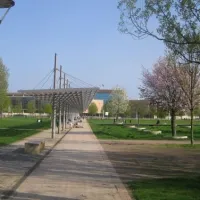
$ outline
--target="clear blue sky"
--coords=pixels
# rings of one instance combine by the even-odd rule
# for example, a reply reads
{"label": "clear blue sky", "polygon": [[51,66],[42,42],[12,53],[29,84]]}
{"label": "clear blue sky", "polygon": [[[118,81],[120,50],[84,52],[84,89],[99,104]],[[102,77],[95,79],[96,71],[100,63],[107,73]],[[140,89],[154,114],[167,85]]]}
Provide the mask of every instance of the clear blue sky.
{"label": "clear blue sky", "polygon": [[118,31],[118,25],[120,14],[117,8],[117,0],[42,0],[16,0],[16,6],[11,9],[2,25],[0,25],[0,56],[9,69],[10,73],[9,84],[9,91],[14,92],[20,89],[33,89],[38,82],[53,68],[54,53],[58,53],[58,65],[63,65],[64,71],[93,85],[98,86],[104,83],[104,88],[111,88],[118,85],[126,89],[128,94],[129,98],[139,98],[138,87],[140,83],[142,65],[147,68],[151,68],[153,63],[164,53],[164,48],[163,43],[151,38],[147,38],[144,40],[133,40],[130,36],[122,34]]}

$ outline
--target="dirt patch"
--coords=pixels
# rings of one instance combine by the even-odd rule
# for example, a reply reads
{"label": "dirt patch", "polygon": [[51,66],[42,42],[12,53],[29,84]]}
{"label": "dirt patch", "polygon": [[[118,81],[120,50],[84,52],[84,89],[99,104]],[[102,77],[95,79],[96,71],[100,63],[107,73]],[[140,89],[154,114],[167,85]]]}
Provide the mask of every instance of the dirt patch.
{"label": "dirt patch", "polygon": [[123,182],[132,181],[139,179],[154,178],[173,177],[189,175],[189,176],[196,175],[200,175],[200,149],[194,149],[174,148],[176,147],[170,148],[160,147],[157,142],[153,142],[153,144],[145,143],[142,142],[138,143],[118,141],[110,141],[100,140],[101,144],[103,147],[107,155],[120,177]]}

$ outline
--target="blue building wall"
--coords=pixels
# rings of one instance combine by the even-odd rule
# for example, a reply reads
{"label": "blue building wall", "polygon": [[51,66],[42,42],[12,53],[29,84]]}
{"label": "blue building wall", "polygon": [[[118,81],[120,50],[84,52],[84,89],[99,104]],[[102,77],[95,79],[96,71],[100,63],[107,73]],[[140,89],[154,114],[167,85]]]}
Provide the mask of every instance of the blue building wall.
{"label": "blue building wall", "polygon": [[97,92],[94,98],[95,99],[99,100],[103,100],[104,102],[104,103],[108,101],[110,97],[110,92]]}

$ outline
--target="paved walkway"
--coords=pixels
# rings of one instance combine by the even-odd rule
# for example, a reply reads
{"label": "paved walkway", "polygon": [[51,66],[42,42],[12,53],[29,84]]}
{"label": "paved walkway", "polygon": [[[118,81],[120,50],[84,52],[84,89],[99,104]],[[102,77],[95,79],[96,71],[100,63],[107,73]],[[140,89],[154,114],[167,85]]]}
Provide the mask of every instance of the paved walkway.
{"label": "paved walkway", "polygon": [[85,121],[84,128],[73,128],[53,150],[16,190],[16,192],[11,199],[19,200],[93,200],[131,200],[130,196],[119,178],[111,163],[108,159],[101,145],[92,132],[88,124]]}

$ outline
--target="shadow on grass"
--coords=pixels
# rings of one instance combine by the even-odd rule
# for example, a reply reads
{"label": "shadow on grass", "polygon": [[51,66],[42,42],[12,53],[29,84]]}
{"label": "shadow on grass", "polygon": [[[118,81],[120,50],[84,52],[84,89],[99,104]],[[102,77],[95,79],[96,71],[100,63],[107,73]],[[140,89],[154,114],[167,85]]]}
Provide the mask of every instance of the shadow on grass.
{"label": "shadow on grass", "polygon": [[[199,155],[199,151],[192,151],[185,153],[184,149],[170,149],[157,147],[151,148],[151,146],[131,145],[122,144],[118,143],[114,144],[105,144],[101,142],[108,157],[122,181],[123,183],[128,184],[136,200],[200,200],[200,173],[199,171],[200,161],[197,159]],[[183,145],[184,147],[189,148],[189,145]],[[173,145],[170,147],[174,147]]]}
{"label": "shadow on grass", "polygon": [[199,200],[200,198],[200,177],[188,177],[186,178],[180,177],[176,178],[157,179],[149,180],[145,180],[133,182],[131,182],[128,184],[133,193],[134,197],[138,200],[147,200],[151,199],[158,200]]}
{"label": "shadow on grass", "polygon": [[142,152],[135,150],[135,152],[122,152],[106,151],[107,156],[112,163],[120,177],[123,182],[126,183],[131,180],[139,180],[145,178],[162,178],[182,176],[186,175],[189,176],[193,176],[197,174],[199,175],[198,168],[199,162],[196,161],[196,155],[191,155],[187,157],[183,157],[177,158],[177,156],[170,155],[160,153]]}

